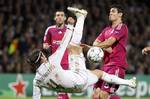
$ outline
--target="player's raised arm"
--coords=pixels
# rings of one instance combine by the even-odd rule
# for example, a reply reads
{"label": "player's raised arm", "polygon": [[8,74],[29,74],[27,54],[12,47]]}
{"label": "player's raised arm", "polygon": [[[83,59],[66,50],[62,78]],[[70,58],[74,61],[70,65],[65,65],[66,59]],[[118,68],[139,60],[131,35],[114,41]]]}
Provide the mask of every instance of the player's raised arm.
{"label": "player's raised arm", "polygon": [[33,82],[33,95],[32,99],[40,99],[41,97],[41,92],[40,88],[37,84],[37,80],[34,79]]}

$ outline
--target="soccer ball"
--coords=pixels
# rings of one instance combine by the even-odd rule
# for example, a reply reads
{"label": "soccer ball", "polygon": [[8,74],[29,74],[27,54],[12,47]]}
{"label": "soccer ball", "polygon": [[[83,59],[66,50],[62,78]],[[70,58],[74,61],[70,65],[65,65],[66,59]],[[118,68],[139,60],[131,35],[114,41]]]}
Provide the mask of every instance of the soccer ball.
{"label": "soccer ball", "polygon": [[98,47],[93,47],[89,49],[87,53],[87,57],[90,62],[95,63],[101,62],[104,56],[104,53],[102,49]]}

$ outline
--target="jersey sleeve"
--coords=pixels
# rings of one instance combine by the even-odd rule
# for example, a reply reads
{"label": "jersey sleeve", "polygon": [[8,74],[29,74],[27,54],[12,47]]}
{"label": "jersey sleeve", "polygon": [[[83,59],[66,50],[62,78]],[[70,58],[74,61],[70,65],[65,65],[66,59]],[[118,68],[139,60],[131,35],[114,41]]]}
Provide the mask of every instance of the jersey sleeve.
{"label": "jersey sleeve", "polygon": [[128,32],[128,29],[124,26],[122,26],[121,29],[115,29],[111,37],[113,37],[117,39],[118,40],[119,40],[124,36],[126,35],[124,34]]}
{"label": "jersey sleeve", "polygon": [[41,97],[41,92],[40,88],[37,83],[37,80],[35,78],[33,81],[33,99],[40,99]]}
{"label": "jersey sleeve", "polygon": [[44,36],[43,43],[47,43],[50,44],[50,40],[51,36],[50,32],[50,28],[48,27],[45,32]]}

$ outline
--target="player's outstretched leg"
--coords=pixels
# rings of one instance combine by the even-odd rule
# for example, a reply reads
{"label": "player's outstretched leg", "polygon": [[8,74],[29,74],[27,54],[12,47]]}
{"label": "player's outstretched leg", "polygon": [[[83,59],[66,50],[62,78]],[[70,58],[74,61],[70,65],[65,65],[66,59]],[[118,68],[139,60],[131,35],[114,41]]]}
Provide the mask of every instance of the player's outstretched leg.
{"label": "player's outstretched leg", "polygon": [[132,88],[136,88],[136,77],[134,77],[128,80],[129,79],[123,79],[118,77],[114,75],[112,75],[100,70],[93,70],[92,73],[96,75],[97,75],[97,77],[109,83],[119,84],[120,85],[124,85],[128,86]]}
{"label": "player's outstretched leg", "polygon": [[77,9],[79,8],[68,7],[67,9],[73,13],[74,13],[77,18],[77,21],[74,29],[73,36],[71,40],[71,44],[75,44],[79,45],[81,41],[83,33],[83,28],[85,19],[87,15],[87,11],[82,9],[82,10]]}
{"label": "player's outstretched leg", "polygon": [[51,55],[49,59],[51,62],[52,64],[53,62],[53,65],[57,66],[58,63],[59,65],[62,59],[66,49],[71,39],[73,32],[73,25],[68,24],[67,27],[66,33],[65,34],[60,44],[60,45],[56,51],[56,52]]}
{"label": "player's outstretched leg", "polygon": [[[84,55],[83,57],[82,48],[80,46],[81,41],[83,33],[83,28],[85,19],[87,15],[87,11],[82,9],[83,10],[77,9],[79,8],[68,7],[67,9],[73,13],[74,13],[77,18],[77,20],[74,30],[72,39],[71,39],[69,47],[68,46],[69,52],[69,64],[71,65],[70,68],[71,70],[80,69],[86,69]],[[79,63],[78,64],[78,65],[75,64]]]}

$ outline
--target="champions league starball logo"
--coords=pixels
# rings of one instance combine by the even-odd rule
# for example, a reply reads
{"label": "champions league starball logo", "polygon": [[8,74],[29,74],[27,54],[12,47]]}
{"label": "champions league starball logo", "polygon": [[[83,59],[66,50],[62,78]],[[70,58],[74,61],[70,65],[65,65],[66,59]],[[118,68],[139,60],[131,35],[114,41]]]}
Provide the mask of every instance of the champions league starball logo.
{"label": "champions league starball logo", "polygon": [[15,92],[16,96],[26,96],[26,91],[25,91],[28,85],[28,82],[23,80],[23,78],[21,74],[18,74],[16,78],[16,82],[13,82],[9,83],[9,87]]}

